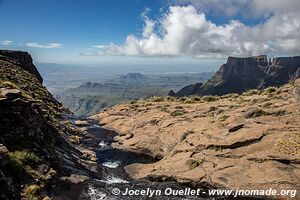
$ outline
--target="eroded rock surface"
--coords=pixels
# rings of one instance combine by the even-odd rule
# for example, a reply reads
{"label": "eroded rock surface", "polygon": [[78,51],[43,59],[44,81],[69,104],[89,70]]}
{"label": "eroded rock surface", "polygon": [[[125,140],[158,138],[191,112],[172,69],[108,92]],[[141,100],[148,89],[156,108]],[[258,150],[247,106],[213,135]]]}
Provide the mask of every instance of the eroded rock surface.
{"label": "eroded rock surface", "polygon": [[179,182],[186,182],[220,188],[266,189],[270,188],[283,189],[300,189],[300,110],[296,100],[292,94],[293,85],[288,84],[278,89],[268,88],[262,91],[253,91],[237,95],[236,94],[217,97],[206,96],[202,97],[180,98],[152,99],[135,103],[115,106],[94,116],[98,120],[107,128],[115,130],[119,135],[114,143],[114,147],[148,154],[161,160],[152,164],[133,164],[126,167],[127,172],[134,178],[153,177],[160,179],[167,177],[173,178]]}

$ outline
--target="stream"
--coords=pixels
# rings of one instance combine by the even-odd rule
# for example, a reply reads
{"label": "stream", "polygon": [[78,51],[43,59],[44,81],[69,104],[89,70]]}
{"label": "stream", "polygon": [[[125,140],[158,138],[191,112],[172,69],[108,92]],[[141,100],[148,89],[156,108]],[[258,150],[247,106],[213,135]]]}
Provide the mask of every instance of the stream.
{"label": "stream", "polygon": [[[95,179],[91,181],[87,181],[83,186],[78,199],[83,200],[138,200],[147,199],[170,200],[178,200],[209,199],[230,199],[227,197],[210,197],[202,193],[198,196],[194,195],[165,195],[166,188],[172,188],[172,191],[189,189],[187,187],[172,181],[157,182],[146,179],[136,180],[131,179],[127,174],[124,169],[125,166],[133,163],[152,163],[158,161],[147,155],[120,150],[112,148],[111,144],[116,133],[112,131],[104,129],[96,122],[92,120],[88,120],[84,119],[89,122],[89,125],[85,127],[90,136],[89,136],[82,141],[88,147],[96,150],[99,166],[99,173],[101,173],[101,179]],[[162,194],[157,193],[150,198],[149,192],[147,195],[122,195],[128,189],[141,191],[143,190],[147,191],[148,190],[162,191]],[[242,198],[245,199],[254,199],[252,198]]]}

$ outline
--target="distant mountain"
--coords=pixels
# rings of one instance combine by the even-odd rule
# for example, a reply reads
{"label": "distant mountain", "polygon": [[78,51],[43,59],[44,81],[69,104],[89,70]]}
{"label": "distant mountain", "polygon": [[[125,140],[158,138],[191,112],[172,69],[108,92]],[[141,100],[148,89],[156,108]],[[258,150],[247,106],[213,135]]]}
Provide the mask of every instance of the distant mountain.
{"label": "distant mountain", "polygon": [[205,95],[221,95],[231,93],[241,93],[250,89],[263,89],[270,86],[280,86],[290,81],[300,77],[300,56],[292,57],[280,57],[268,60],[266,55],[259,56],[243,58],[229,57],[226,64],[223,64],[220,68],[214,75],[212,78],[200,86],[199,83],[195,85],[190,85],[183,88],[173,95],[174,96]]}
{"label": "distant mountain", "polygon": [[105,108],[110,107],[118,103],[139,99],[143,99],[155,96],[167,96],[170,90],[177,90],[187,84],[193,83],[197,80],[207,81],[213,74],[213,72],[206,72],[204,73],[180,74],[163,74],[158,75],[137,73],[130,73],[108,80],[103,83],[97,82],[86,82],[78,87],[66,90],[56,94],[56,98],[61,102],[69,109],[77,115],[91,115]]}
{"label": "distant mountain", "polygon": [[120,77],[120,83],[122,84],[129,85],[144,84],[146,80],[147,79],[148,79],[147,77],[140,73],[129,73]]}

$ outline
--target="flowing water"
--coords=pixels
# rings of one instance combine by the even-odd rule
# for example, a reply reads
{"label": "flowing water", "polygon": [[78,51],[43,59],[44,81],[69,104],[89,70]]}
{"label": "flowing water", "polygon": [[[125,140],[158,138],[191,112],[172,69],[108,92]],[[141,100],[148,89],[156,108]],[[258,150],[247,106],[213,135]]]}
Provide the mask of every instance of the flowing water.
{"label": "flowing water", "polygon": [[[113,137],[117,135],[115,132],[104,129],[95,122],[88,119],[90,125],[86,127],[88,132],[91,136],[86,138],[83,142],[85,145],[96,150],[99,164],[99,173],[101,173],[101,179],[95,179],[84,184],[80,193],[79,199],[84,200],[129,200],[152,199],[166,200],[203,199],[230,199],[227,197],[209,197],[203,193],[199,196],[195,196],[182,195],[178,196],[172,195],[164,195],[165,188],[170,188],[174,191],[187,189],[187,187],[171,181],[157,182],[146,179],[140,180],[132,180],[127,174],[124,169],[125,166],[134,163],[152,163],[158,161],[144,154],[139,154],[125,151],[112,148],[111,145]],[[127,190],[139,190],[137,191],[145,190],[162,191],[162,193],[157,192],[151,198],[149,194],[145,195],[121,195]]]}

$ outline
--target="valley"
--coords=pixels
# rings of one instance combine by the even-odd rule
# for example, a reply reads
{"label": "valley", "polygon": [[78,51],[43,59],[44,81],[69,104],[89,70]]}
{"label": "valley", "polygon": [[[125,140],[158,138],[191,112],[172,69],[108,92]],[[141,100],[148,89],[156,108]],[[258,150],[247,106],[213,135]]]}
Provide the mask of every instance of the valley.
{"label": "valley", "polygon": [[201,73],[193,73],[171,74],[149,74],[145,75],[140,73],[127,73],[126,75],[122,75],[118,77],[109,78],[105,81],[101,82],[86,82],[78,87],[65,90],[61,92],[55,93],[55,97],[66,107],[76,115],[92,115],[104,109],[120,103],[128,102],[139,99],[146,99],[155,96],[167,96],[170,90],[178,90],[184,86],[199,81],[204,82],[213,76],[213,72],[203,72]]}

